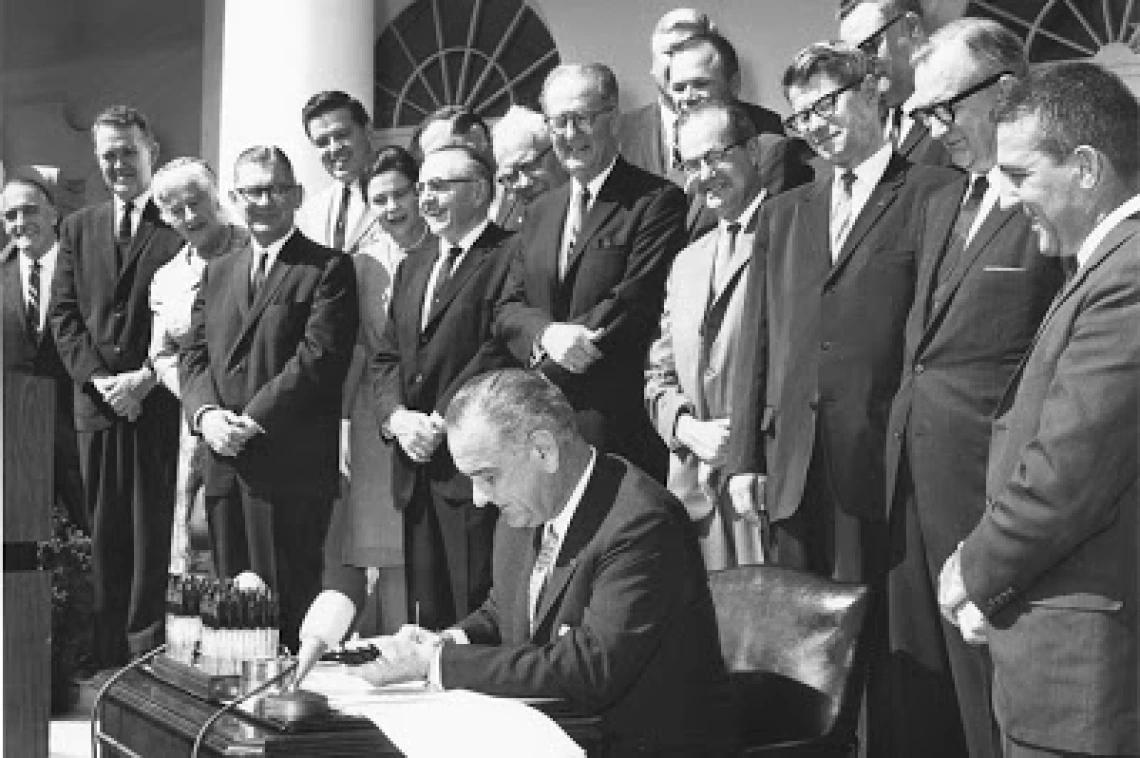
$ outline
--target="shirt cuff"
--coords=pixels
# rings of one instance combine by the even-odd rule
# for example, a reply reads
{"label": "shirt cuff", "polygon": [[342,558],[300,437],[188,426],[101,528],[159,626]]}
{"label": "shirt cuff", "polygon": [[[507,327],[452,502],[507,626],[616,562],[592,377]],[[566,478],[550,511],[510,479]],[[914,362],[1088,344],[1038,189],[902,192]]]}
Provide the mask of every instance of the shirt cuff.
{"label": "shirt cuff", "polygon": [[202,418],[206,412],[219,409],[219,406],[207,404],[201,407],[194,413],[191,423],[191,431],[199,435],[202,433],[201,426],[201,422]]}
{"label": "shirt cuff", "polygon": [[469,640],[463,631],[455,628],[445,630],[440,633],[441,643],[435,646],[429,664],[427,681],[430,689],[437,691],[445,690],[442,681],[441,663],[442,651],[445,644],[469,644]]}

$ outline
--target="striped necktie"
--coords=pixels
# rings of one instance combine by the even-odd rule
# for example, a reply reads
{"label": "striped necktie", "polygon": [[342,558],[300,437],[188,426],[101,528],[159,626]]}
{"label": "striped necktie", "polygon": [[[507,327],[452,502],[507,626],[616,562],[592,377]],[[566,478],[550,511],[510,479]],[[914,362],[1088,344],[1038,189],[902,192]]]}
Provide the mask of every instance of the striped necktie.
{"label": "striped necktie", "polygon": [[39,342],[40,332],[40,310],[41,288],[41,264],[38,259],[31,262],[28,279],[28,283],[26,307],[26,318],[28,331],[35,341]]}
{"label": "striped necktie", "polygon": [[554,564],[559,544],[559,537],[552,523],[547,523],[542,530],[542,540],[531,575],[528,590],[528,618],[532,635],[535,630],[537,606],[545,583]]}

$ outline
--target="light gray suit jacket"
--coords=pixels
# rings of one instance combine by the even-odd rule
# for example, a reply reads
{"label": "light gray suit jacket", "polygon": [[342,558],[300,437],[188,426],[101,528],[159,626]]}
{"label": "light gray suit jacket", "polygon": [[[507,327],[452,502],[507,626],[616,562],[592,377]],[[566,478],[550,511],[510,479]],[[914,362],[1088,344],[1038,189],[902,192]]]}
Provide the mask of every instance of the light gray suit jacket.
{"label": "light gray suit jacket", "polygon": [[[333,240],[343,186],[340,182],[334,181],[325,189],[309,197],[304,204],[297,216],[297,224],[303,233],[312,240],[327,247],[333,247]],[[379,220],[375,212],[366,207],[362,212],[351,207],[346,225],[343,251],[350,254],[355,253],[361,245],[375,235],[378,231]]]}
{"label": "light gray suit jacket", "polygon": [[675,437],[676,423],[680,414],[689,413],[699,420],[729,418],[732,407],[731,383],[736,359],[741,353],[738,343],[758,210],[748,225],[740,231],[728,275],[714,293],[711,279],[719,229],[714,228],[681,251],[673,263],[666,285],[666,298],[658,335],[649,350],[646,373],[645,400],[648,414],[670,451],[667,486],[682,502],[694,520],[706,517],[714,505],[703,492],[698,471],[700,461]]}

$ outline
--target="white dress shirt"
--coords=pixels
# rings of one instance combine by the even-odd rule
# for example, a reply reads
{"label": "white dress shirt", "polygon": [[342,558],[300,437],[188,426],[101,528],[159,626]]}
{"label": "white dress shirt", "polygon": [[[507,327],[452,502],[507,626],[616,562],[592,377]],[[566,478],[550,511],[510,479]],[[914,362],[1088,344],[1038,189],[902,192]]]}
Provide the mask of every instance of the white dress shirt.
{"label": "white dress shirt", "polygon": [[489,219],[485,219],[460,239],[456,246],[439,237],[439,253],[428,280],[421,309],[421,330],[426,327],[431,311],[437,281],[442,274],[442,270],[446,262],[449,250],[453,247],[459,247],[462,251],[454,260],[449,274],[453,274],[458,268],[475,243],[489,224]]}
{"label": "white dress shirt", "polygon": [[1114,228],[1125,219],[1140,212],[1140,195],[1136,195],[1124,202],[1099,222],[1082,244],[1076,255],[1078,269],[1083,268],[1091,256]]}
{"label": "white dress shirt", "polygon": [[[833,248],[831,253],[833,263],[837,261],[846,237],[861,213],[873,191],[882,178],[893,154],[893,147],[889,142],[883,144],[879,149],[860,164],[849,169],[856,176],[851,188],[850,220],[844,233]],[[848,169],[835,166],[832,193],[832,217],[834,220],[836,203],[843,192],[842,178]]]}
{"label": "white dress shirt", "polygon": [[[137,234],[143,212],[150,198],[150,191],[147,190],[131,200],[132,205],[131,216],[131,231],[132,237]],[[113,202],[115,226],[114,228],[116,235],[120,227],[124,208],[124,201],[117,196],[113,196]]]}

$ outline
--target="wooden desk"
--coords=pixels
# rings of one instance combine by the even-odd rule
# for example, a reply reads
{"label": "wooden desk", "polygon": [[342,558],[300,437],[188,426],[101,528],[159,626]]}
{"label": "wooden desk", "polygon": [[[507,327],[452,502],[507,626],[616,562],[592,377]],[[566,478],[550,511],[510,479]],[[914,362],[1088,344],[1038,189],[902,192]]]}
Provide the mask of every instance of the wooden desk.
{"label": "wooden desk", "polygon": [[[199,729],[218,707],[158,679],[145,666],[125,673],[120,680],[113,683],[101,702],[102,733],[142,758],[174,758],[189,755]],[[299,758],[303,756],[339,756],[402,757],[403,753],[369,720],[337,715],[317,728],[289,732],[280,730],[238,711],[221,718],[214,724],[203,743],[200,756],[252,756],[274,758]],[[548,712],[573,740],[585,748],[590,758],[603,758],[605,750],[605,739],[599,718],[582,716],[553,709]],[[112,742],[105,742],[103,756],[131,757],[133,753],[117,749]]]}

